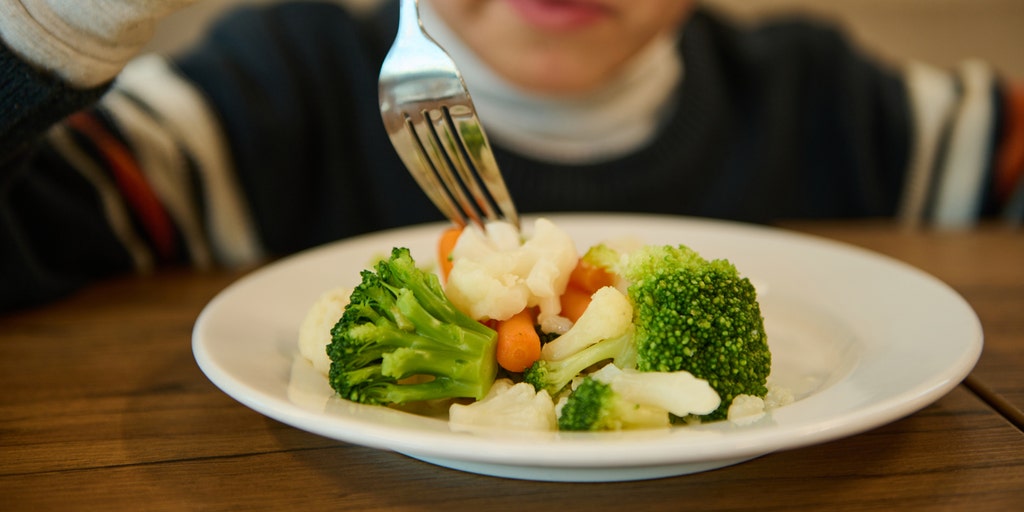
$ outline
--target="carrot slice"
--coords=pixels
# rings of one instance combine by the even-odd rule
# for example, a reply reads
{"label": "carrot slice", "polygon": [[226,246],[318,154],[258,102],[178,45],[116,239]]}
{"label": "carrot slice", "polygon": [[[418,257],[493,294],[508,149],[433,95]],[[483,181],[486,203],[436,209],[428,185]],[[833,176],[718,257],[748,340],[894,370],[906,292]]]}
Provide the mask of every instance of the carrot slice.
{"label": "carrot slice", "polygon": [[451,254],[462,231],[462,227],[457,226],[453,226],[443,231],[438,244],[438,262],[442,278],[447,279],[453,265]]}
{"label": "carrot slice", "polygon": [[575,287],[589,294],[596,292],[600,288],[614,284],[614,275],[603,268],[589,264],[580,259],[570,275],[569,282],[569,287]]}
{"label": "carrot slice", "polygon": [[508,319],[498,322],[496,329],[497,335],[496,357],[499,365],[506,370],[517,373],[524,371],[540,358],[541,350],[540,337],[536,331],[532,311],[525,309]]}
{"label": "carrot slice", "polygon": [[567,288],[560,298],[561,306],[561,315],[575,323],[590,303],[591,295],[602,287],[613,285],[615,280],[614,275],[603,268],[588,264],[581,258],[570,275]]}
{"label": "carrot slice", "polygon": [[579,318],[590,304],[592,293],[583,290],[575,286],[568,286],[560,298],[561,308],[560,314],[574,323],[578,321]]}

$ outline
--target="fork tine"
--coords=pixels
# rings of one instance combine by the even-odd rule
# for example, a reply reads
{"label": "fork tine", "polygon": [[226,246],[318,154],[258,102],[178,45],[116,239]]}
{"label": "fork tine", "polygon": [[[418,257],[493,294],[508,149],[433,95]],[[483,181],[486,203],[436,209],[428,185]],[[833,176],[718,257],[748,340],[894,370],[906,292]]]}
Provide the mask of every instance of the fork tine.
{"label": "fork tine", "polygon": [[[482,182],[487,192],[487,204],[496,206],[505,220],[519,228],[519,220],[517,210],[509,193],[482,126],[470,102],[469,106],[461,105],[450,107],[447,111],[449,124],[458,135],[455,139],[459,142],[460,147],[459,154],[468,159],[471,165],[467,165],[467,169],[475,169],[476,179],[472,179],[473,183]],[[498,218],[491,208],[489,217]]]}
{"label": "fork tine", "polygon": [[433,119],[439,116],[437,111],[423,110],[418,117],[413,119],[411,124],[424,152],[428,157],[433,173],[440,178],[440,182],[445,188],[447,194],[461,210],[460,217],[473,222],[481,226],[485,225],[476,208],[467,196],[465,185],[459,177],[455,168],[459,166],[458,158],[448,153],[447,146],[451,143],[445,131],[438,131]]}
{"label": "fork tine", "polygon": [[415,180],[424,191],[428,197],[445,216],[460,226],[464,226],[467,222],[460,209],[449,195],[446,187],[439,179],[429,155],[418,136],[412,120],[408,115],[404,115],[404,121],[405,129],[395,130],[390,133],[391,140],[404,164],[410,171]]}
{"label": "fork tine", "polygon": [[[457,124],[451,113],[452,107],[445,106],[440,109],[431,112],[430,120],[460,179],[461,184],[471,195],[476,208],[475,212],[480,214],[489,221],[499,219],[491,195],[482,188],[477,166],[474,159],[469,153],[465,145]],[[457,105],[453,108],[457,110],[461,108]]]}

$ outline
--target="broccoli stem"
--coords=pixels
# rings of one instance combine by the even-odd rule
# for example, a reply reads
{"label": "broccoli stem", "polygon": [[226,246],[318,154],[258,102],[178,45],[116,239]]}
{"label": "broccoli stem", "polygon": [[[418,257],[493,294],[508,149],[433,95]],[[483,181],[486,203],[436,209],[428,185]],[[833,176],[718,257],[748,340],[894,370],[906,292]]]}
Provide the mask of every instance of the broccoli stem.
{"label": "broccoli stem", "polygon": [[495,336],[494,331],[479,323],[461,315],[451,315],[451,318],[432,310],[411,290],[403,289],[398,292],[396,303],[398,311],[415,329],[415,336],[404,341],[404,346],[413,347],[426,346],[433,350],[447,350],[459,353],[476,353]]}

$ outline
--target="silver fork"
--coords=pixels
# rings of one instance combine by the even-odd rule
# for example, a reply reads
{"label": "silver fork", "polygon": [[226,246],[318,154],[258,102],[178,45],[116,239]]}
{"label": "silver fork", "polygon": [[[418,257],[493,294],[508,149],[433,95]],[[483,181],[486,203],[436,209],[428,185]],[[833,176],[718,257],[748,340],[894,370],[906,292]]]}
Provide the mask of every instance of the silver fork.
{"label": "silver fork", "polygon": [[482,226],[488,221],[501,219],[519,226],[518,213],[509,194],[461,74],[451,58],[424,30],[420,21],[417,0],[401,0],[400,21],[396,38],[382,65],[379,80],[379,103],[384,126],[400,158],[433,203],[454,223],[462,227],[472,222]]}

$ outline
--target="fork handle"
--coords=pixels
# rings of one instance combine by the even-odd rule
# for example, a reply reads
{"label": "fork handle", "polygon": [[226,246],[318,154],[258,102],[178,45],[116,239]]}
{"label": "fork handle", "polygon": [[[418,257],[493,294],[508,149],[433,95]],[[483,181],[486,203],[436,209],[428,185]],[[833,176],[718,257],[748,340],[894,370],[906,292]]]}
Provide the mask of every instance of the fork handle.
{"label": "fork handle", "polygon": [[398,36],[395,41],[410,40],[414,37],[420,37],[425,34],[419,16],[418,0],[401,0],[398,30]]}

